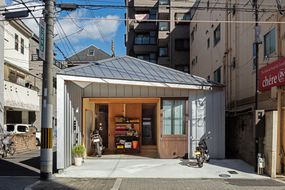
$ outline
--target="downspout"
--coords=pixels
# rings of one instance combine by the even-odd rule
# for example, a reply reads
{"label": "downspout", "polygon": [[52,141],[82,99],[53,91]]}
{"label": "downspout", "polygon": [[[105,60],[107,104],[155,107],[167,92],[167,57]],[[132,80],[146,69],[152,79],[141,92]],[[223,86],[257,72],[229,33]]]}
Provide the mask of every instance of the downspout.
{"label": "downspout", "polygon": [[226,84],[226,94],[225,92],[226,107],[228,107],[228,96],[229,98],[228,93],[229,92],[228,85],[228,59],[229,55],[227,54],[229,54],[228,41],[228,0],[226,0],[226,8],[225,15],[226,13],[225,18],[226,18],[225,27],[225,46],[224,59],[223,64],[224,62],[223,68],[224,68],[223,72],[224,74],[224,78],[223,82],[225,86]]}

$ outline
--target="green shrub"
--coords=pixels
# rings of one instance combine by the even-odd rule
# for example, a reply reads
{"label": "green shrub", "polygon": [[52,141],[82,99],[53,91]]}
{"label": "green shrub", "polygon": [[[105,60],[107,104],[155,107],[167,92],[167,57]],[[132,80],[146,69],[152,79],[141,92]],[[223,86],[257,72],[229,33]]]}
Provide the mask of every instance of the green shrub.
{"label": "green shrub", "polygon": [[82,145],[77,145],[73,147],[72,150],[72,155],[75,157],[83,157],[85,153],[86,150],[84,146]]}

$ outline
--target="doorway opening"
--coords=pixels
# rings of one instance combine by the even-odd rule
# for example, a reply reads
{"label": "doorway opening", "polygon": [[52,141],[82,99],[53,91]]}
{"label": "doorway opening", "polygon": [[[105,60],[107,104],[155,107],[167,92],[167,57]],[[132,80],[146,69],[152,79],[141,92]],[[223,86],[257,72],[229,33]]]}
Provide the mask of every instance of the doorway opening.
{"label": "doorway opening", "polygon": [[156,123],[156,104],[143,104],[142,107],[142,145],[156,145]]}
{"label": "doorway opening", "polygon": [[107,148],[108,148],[108,104],[95,104],[95,128],[97,129],[101,128],[103,129],[99,132],[103,142],[102,142],[104,147]]}

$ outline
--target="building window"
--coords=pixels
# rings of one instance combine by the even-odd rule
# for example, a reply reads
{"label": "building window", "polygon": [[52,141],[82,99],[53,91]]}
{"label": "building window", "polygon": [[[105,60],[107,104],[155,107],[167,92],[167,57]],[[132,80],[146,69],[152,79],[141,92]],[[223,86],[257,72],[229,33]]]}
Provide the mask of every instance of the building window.
{"label": "building window", "polygon": [[15,36],[15,50],[17,50],[18,52],[19,48],[19,37],[16,33]]}
{"label": "building window", "polygon": [[175,39],[175,50],[180,51],[188,51],[189,49],[189,39]]}
{"label": "building window", "polygon": [[21,38],[21,53],[24,54],[24,39]]}
{"label": "building window", "polygon": [[88,56],[95,56],[95,50],[93,49],[89,49],[88,52]]}
{"label": "building window", "polygon": [[157,63],[157,57],[155,53],[149,53],[151,54],[141,55],[137,55],[137,58],[142,60],[154,63]]}
{"label": "building window", "polygon": [[169,31],[169,22],[159,22],[159,31]]}
{"label": "building window", "polygon": [[168,48],[166,47],[162,47],[164,48],[159,48],[159,56],[162,57],[167,57],[168,55]]}
{"label": "building window", "polygon": [[146,44],[146,45],[150,44],[152,45],[156,44],[157,39],[156,36],[156,32],[149,32],[151,33],[137,34],[136,35],[135,40],[135,44],[140,45]]}
{"label": "building window", "polygon": [[159,0],[159,5],[169,5],[169,0]]}
{"label": "building window", "polygon": [[219,24],[214,31],[214,46],[218,44],[221,39],[221,25]]}
{"label": "building window", "polygon": [[276,48],[275,30],[276,29],[272,29],[271,31],[267,33],[264,37],[264,56],[269,56],[273,53],[275,52]]}
{"label": "building window", "polygon": [[177,13],[175,14],[175,18],[176,24],[180,23],[178,24],[189,24],[189,22],[179,22],[182,21],[188,21],[186,20],[190,21],[191,20],[191,16],[190,13]]}
{"label": "building window", "polygon": [[185,134],[185,127],[186,121],[185,123],[186,104],[186,100],[163,100],[163,134],[166,135],[181,135]]}
{"label": "building window", "polygon": [[210,48],[210,38],[208,38],[207,41],[207,48]]}
{"label": "building window", "polygon": [[193,44],[194,38],[194,29],[191,33],[191,41]]}
{"label": "building window", "polygon": [[221,83],[221,67],[218,68],[218,69],[214,71],[214,81],[220,83]]}
{"label": "building window", "polygon": [[149,19],[151,20],[155,20],[157,16],[157,11],[154,9],[150,9],[149,14]]}

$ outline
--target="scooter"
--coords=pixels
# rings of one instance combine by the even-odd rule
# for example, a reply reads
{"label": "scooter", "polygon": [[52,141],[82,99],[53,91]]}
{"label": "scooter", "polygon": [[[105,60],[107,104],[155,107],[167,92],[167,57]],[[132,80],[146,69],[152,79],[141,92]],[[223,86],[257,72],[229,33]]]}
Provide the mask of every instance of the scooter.
{"label": "scooter", "polygon": [[98,129],[95,129],[93,133],[92,135],[91,133],[91,141],[95,149],[95,155],[96,153],[98,157],[101,157],[104,149],[101,136],[100,137],[99,130],[102,130],[101,127],[98,131]]}
{"label": "scooter", "polygon": [[2,155],[2,158],[6,158],[8,155],[8,154],[12,156],[13,156],[16,150],[15,147],[13,140],[12,141],[13,137],[10,135],[5,135],[5,136],[1,138],[0,143],[0,155]]}
{"label": "scooter", "polygon": [[209,162],[210,158],[209,152],[206,142],[206,141],[211,138],[210,137],[211,132],[209,131],[206,136],[201,139],[198,144],[198,147],[196,147],[195,154],[197,162],[197,164],[199,168],[203,167],[203,163],[205,162]]}

